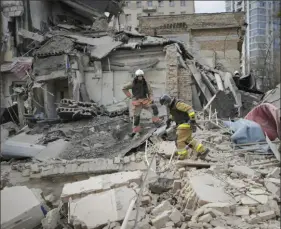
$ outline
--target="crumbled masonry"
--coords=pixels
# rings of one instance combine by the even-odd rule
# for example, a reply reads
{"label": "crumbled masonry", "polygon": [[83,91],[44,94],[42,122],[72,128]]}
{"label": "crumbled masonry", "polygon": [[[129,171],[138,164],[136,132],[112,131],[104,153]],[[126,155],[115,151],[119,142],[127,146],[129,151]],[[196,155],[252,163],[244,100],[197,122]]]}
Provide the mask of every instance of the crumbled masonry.
{"label": "crumbled masonry", "polygon": [[[225,45],[234,47],[224,47],[224,58],[215,50],[205,50],[196,40],[207,43],[209,39],[201,34],[204,23],[195,29],[197,37],[188,36],[188,44],[159,35],[155,29],[153,37],[139,33],[132,28],[128,31],[120,28],[119,17],[125,4],[124,0],[92,1],[86,0],[28,1],[2,1],[7,31],[3,40],[5,63],[0,66],[8,81],[1,83],[1,99],[14,103],[13,96],[17,101],[17,115],[15,122],[10,108],[0,113],[8,123],[1,125],[1,228],[10,229],[183,229],[280,229],[280,140],[266,141],[274,153],[270,154],[247,148],[261,144],[256,142],[249,144],[234,144],[231,130],[222,124],[225,120],[233,121],[246,115],[254,107],[262,102],[276,104],[276,92],[272,91],[265,96],[252,89],[238,87],[233,78],[230,65],[239,66],[238,54],[242,54],[241,50],[245,31],[243,13],[225,13],[230,16],[241,18],[241,22],[231,29],[225,21],[220,23],[212,22],[218,31],[222,29],[235,30],[236,34],[223,38]],[[211,151],[203,160],[189,147],[187,158],[181,161],[175,152],[176,129],[167,132],[165,141],[158,136],[165,131],[166,125],[157,129],[151,122],[151,117],[144,110],[141,114],[141,132],[139,138],[131,138],[130,132],[134,123],[131,100],[125,97],[122,88],[125,81],[132,80],[137,69],[142,69],[153,90],[153,104],[159,108],[159,116],[164,123],[166,119],[165,106],[159,106],[159,98],[164,92],[191,105],[196,113],[197,130],[192,136]],[[47,22],[36,23],[32,16],[35,5],[47,10],[41,16]],[[226,61],[226,68],[221,61],[232,53],[234,58]],[[221,37],[212,37],[212,43],[220,44]],[[172,22],[176,27],[181,30],[184,23]],[[211,51],[212,57],[202,57],[205,51]],[[9,96],[2,94],[12,89],[14,94]],[[195,22],[202,16],[194,13]],[[160,25],[161,29],[169,30],[166,25]],[[27,24],[32,30],[23,29]],[[26,82],[25,86],[17,85],[22,82]],[[175,15],[170,19],[177,20]]]}
{"label": "crumbled masonry", "polygon": [[[175,142],[164,142],[151,138],[155,145],[148,144],[147,153],[138,151],[124,157],[88,159],[36,161],[16,161],[9,164],[2,162],[1,167],[1,180],[16,185],[12,177],[16,174],[27,182],[40,183],[43,196],[42,200],[52,206],[52,211],[41,221],[45,228],[51,228],[50,225],[63,225],[63,208],[70,217],[70,224],[77,228],[85,228],[89,229],[104,228],[120,229],[132,199],[140,190],[140,186],[147,170],[147,164],[151,159],[152,153],[159,152],[149,172],[144,189],[141,195],[138,220],[141,229],[157,229],[168,228],[172,229],[205,228],[267,228],[278,229],[280,224],[280,208],[278,204],[280,200],[280,167],[267,165],[276,161],[273,155],[262,155],[249,152],[238,153],[230,147],[227,151],[220,151],[221,145],[230,146],[229,137],[220,129],[197,131],[198,139],[208,141],[212,149],[205,161],[187,159],[179,162],[175,156],[170,163],[171,150]],[[137,207],[135,206],[132,210],[126,228],[133,228]],[[47,185],[50,180],[56,180],[56,185]],[[70,202],[70,209],[66,210],[63,206]],[[27,186],[32,188],[32,183]],[[6,170],[11,166],[12,170]],[[253,159],[249,162],[249,157]]]}

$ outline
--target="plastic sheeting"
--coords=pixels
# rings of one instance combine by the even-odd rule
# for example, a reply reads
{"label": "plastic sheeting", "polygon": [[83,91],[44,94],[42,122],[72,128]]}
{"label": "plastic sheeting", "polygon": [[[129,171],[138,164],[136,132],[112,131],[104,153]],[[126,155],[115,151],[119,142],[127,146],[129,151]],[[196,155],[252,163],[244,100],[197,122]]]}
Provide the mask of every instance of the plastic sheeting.
{"label": "plastic sheeting", "polygon": [[258,123],[261,127],[264,133],[268,136],[271,141],[275,140],[277,138],[281,138],[280,116],[280,110],[273,105],[268,103],[263,103],[252,110],[246,115],[245,119],[253,121],[256,123]]}
{"label": "plastic sheeting", "polygon": [[263,131],[260,125],[259,124],[249,120],[244,119],[240,119],[234,122],[228,121],[224,121],[224,124],[231,129],[234,133],[231,137],[232,142],[236,144],[241,144],[258,142],[265,141],[266,139]]}

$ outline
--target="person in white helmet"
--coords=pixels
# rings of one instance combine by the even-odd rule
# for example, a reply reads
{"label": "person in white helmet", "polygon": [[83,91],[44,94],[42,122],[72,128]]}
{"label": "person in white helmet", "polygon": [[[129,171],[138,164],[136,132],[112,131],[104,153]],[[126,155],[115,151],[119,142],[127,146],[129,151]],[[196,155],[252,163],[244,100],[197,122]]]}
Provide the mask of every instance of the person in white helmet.
{"label": "person in white helmet", "polygon": [[[140,123],[140,116],[142,109],[146,109],[153,113],[152,122],[158,127],[159,127],[161,123],[161,121],[158,116],[159,112],[157,107],[154,103],[153,98],[153,93],[151,88],[147,81],[145,80],[144,76],[144,72],[140,69],[139,69],[135,72],[135,76],[133,80],[125,85],[122,89],[125,94],[128,98],[132,99],[132,108],[134,119],[133,128],[131,136],[139,135],[141,130]],[[132,93],[129,91],[131,89]]]}

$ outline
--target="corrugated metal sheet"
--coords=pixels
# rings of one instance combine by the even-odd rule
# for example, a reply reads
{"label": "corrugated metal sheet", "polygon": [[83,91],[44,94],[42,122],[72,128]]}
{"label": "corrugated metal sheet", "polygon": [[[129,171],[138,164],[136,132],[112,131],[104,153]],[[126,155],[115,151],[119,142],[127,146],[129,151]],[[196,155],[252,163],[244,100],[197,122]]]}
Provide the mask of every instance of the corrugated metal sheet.
{"label": "corrugated metal sheet", "polygon": [[112,37],[108,36],[106,36],[99,38],[92,38],[83,36],[75,35],[67,35],[67,37],[70,37],[76,39],[76,42],[82,44],[86,44],[94,47],[91,48],[91,57],[98,58],[96,59],[101,59],[107,55],[114,49],[122,45],[122,42],[118,41],[115,41]]}

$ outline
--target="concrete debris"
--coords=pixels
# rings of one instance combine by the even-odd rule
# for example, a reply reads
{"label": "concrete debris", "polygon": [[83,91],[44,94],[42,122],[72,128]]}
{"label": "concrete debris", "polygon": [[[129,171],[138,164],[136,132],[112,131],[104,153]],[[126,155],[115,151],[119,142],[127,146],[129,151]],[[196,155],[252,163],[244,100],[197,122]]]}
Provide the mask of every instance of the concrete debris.
{"label": "concrete debris", "polygon": [[192,191],[195,195],[192,199],[188,200],[188,202],[193,201],[193,198],[196,198],[199,205],[203,205],[207,203],[226,202],[234,202],[234,199],[224,191],[224,186],[226,185],[219,180],[211,175],[207,174],[204,175],[200,175],[196,176],[190,178],[189,182],[189,186]]}
{"label": "concrete debris", "polygon": [[149,183],[149,188],[152,193],[159,194],[169,191],[173,186],[173,179],[163,178],[158,178],[157,180],[151,183]]}
{"label": "concrete debris", "polygon": [[174,224],[178,224],[179,222],[184,221],[184,217],[180,211],[176,209],[173,209],[169,217],[173,222]]}
{"label": "concrete debris", "polygon": [[[150,137],[155,129],[150,129],[140,141],[131,143],[129,148],[137,151],[125,150],[126,143],[122,140],[128,129],[123,125],[128,125],[120,116],[111,118],[107,116],[97,116],[91,121],[85,120],[69,123],[60,123],[53,127],[45,127],[47,133],[38,135],[27,134],[11,139],[17,143],[23,139],[28,139],[29,145],[44,144],[42,151],[31,160],[1,162],[1,187],[16,184],[15,177],[19,177],[29,184],[41,188],[36,195],[41,216],[37,217],[43,228],[55,228],[63,225],[67,216],[71,226],[75,228],[110,229],[120,229],[132,199],[140,192],[143,179],[148,167],[148,163],[154,153],[158,152],[152,165],[140,197],[138,228],[144,229],[205,228],[276,228],[280,215],[280,208],[277,201],[280,201],[280,169],[270,155],[264,155],[247,152],[241,154],[231,147],[230,138],[224,128],[218,128],[216,132],[204,130],[196,133],[198,139],[212,149],[205,161],[188,159],[179,161],[175,157],[169,161],[175,146],[175,142],[168,142]],[[133,206],[126,228],[133,229],[137,206]],[[78,158],[77,148],[79,144],[84,152],[90,156]],[[114,113],[119,106],[105,107],[105,113],[109,110]],[[145,152],[140,151],[145,140],[149,138]],[[58,210],[62,204],[69,205],[69,209]],[[109,147],[107,142],[111,141],[117,144]],[[87,105],[93,103],[82,103],[82,107]],[[118,136],[115,140],[112,135]],[[114,147],[118,144],[120,148]],[[114,134],[114,130],[119,132]]]}
{"label": "concrete debris", "polygon": [[[22,97],[18,96],[18,120],[22,128],[25,116],[28,125],[20,130],[11,122],[12,114],[1,127],[1,184],[1,228],[33,228],[40,227],[46,229],[66,228],[85,229],[133,229],[136,221],[138,229],[241,228],[280,228],[280,169],[278,162],[280,155],[274,141],[267,141],[274,155],[266,154],[244,147],[235,150],[231,142],[231,130],[221,121],[243,116],[258,103],[262,94],[235,82],[231,73],[222,71],[222,64],[210,67],[190,54],[185,43],[163,37],[149,36],[131,31],[114,31],[125,1],[107,1],[97,7],[95,1],[74,1],[60,0],[62,8],[67,5],[68,13],[62,22],[60,16],[50,23],[56,26],[43,28],[45,32],[32,32],[19,27],[14,37],[19,37],[33,50],[25,50],[37,58],[24,61],[16,57],[1,66],[1,73],[14,73],[21,81],[28,78],[26,87],[13,87],[16,94],[27,96],[28,109],[25,113]],[[162,90],[191,104],[197,110],[201,110],[196,115],[201,128],[196,131],[196,139],[211,150],[204,160],[194,160],[194,151],[189,149],[188,159],[179,160],[175,154],[175,131],[170,131],[164,139],[159,137],[166,127],[155,129],[150,123],[142,122],[141,138],[132,140],[128,135],[132,127],[130,108],[119,86],[139,68],[155,76],[149,79],[157,89],[155,99]],[[25,9],[21,1],[5,1],[5,16],[9,7],[17,6],[20,12],[13,16],[21,16]],[[271,91],[261,101],[274,103],[279,100],[269,95],[279,93]],[[12,50],[10,39],[4,39],[7,47]],[[165,116],[165,112],[159,108],[159,116]],[[109,22],[113,18],[113,29],[109,28]],[[148,166],[153,156],[154,161]],[[23,157],[27,160],[16,160]]]}
{"label": "concrete debris", "polygon": [[95,103],[85,102],[78,102],[74,100],[66,99],[62,99],[60,102],[59,106],[57,109],[57,113],[59,117],[63,120],[78,120],[84,118],[90,118],[94,116],[100,115],[105,113],[105,110],[103,106],[99,106]]}
{"label": "concrete debris", "polygon": [[41,209],[41,204],[34,194],[30,189],[25,186],[13,186],[15,187],[5,188],[1,191],[1,209],[5,209],[5,211],[1,211],[1,228],[34,228],[40,225],[44,215]]}
{"label": "concrete debris", "polygon": [[138,171],[134,171],[136,172],[123,172],[106,175],[103,175],[95,177],[91,177],[90,179],[82,181],[71,183],[64,186],[62,191],[61,198],[63,202],[67,202],[69,198],[76,199],[78,199],[86,195],[87,195],[104,191],[117,187],[129,185],[129,183],[136,182],[134,183],[140,184],[140,183],[142,176],[142,172]]}
{"label": "concrete debris", "polygon": [[278,178],[276,179],[280,178],[280,168],[278,167],[279,168],[275,168],[266,176],[269,178]]}
{"label": "concrete debris", "polygon": [[172,209],[172,206],[169,201],[163,201],[163,202],[153,209],[151,213],[153,214],[151,215],[158,215],[164,212],[164,211],[168,211]]}
{"label": "concrete debris", "polygon": [[[100,193],[92,194],[82,198],[75,202],[70,202],[69,215],[71,223],[77,225],[85,225],[86,228],[91,229],[97,228],[110,222],[120,221],[124,219],[127,210],[132,199],[135,195],[135,193],[132,189],[125,187],[119,187],[121,188],[112,189]],[[95,203],[94,205],[91,203]]]}
{"label": "concrete debris", "polygon": [[248,168],[250,167],[244,166],[234,166],[231,170],[232,172],[237,173],[244,176],[248,177],[252,177],[260,175],[252,169]]}
{"label": "concrete debris", "polygon": [[56,229],[59,224],[60,215],[59,210],[60,209],[56,208],[54,209],[53,209],[47,213],[46,217],[43,220],[42,218],[42,223],[43,229]]}
{"label": "concrete debris", "polygon": [[170,220],[169,216],[171,212],[169,211],[165,211],[163,212],[155,217],[155,218],[151,220],[153,226],[157,229],[164,228],[164,227],[169,220]]}

